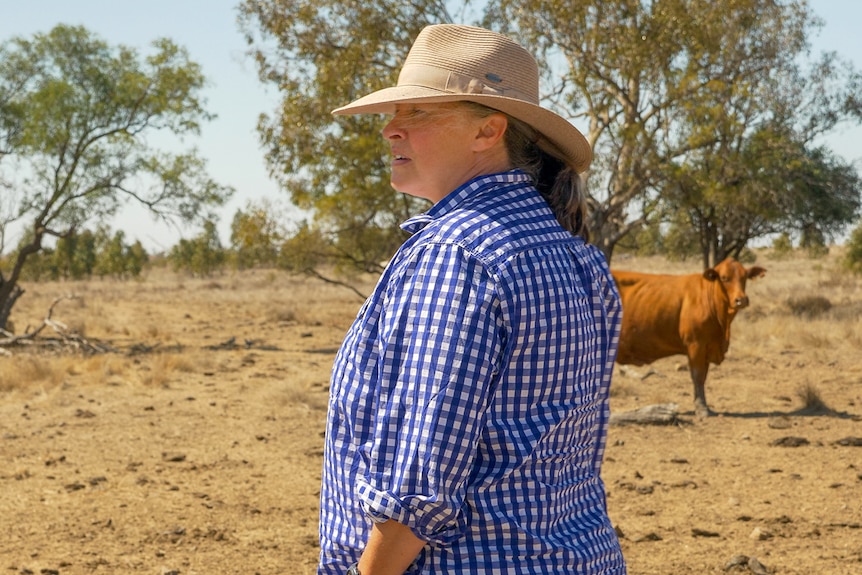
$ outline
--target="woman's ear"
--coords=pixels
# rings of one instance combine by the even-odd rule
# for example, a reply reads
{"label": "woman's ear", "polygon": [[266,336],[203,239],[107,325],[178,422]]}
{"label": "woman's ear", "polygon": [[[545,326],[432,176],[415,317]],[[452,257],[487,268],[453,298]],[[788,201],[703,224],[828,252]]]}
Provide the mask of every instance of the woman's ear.
{"label": "woman's ear", "polygon": [[508,125],[508,119],[503,113],[494,113],[481,119],[479,126],[479,131],[474,143],[473,150],[477,152],[484,151],[493,147],[502,140]]}

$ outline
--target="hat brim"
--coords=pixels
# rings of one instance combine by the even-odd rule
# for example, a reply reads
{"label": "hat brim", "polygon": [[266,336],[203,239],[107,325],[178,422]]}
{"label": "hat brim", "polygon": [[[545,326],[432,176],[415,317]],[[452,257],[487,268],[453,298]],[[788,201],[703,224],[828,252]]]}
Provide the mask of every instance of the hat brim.
{"label": "hat brim", "polygon": [[546,152],[568,163],[579,173],[584,172],[590,165],[592,158],[591,147],[582,133],[569,122],[554,112],[522,100],[489,94],[471,94],[447,92],[422,86],[409,85],[385,88],[367,95],[332,111],[336,115],[350,115],[370,113],[385,114],[394,114],[396,104],[433,104],[460,101],[468,101],[478,103],[505,113],[531,126],[542,136],[536,144]]}

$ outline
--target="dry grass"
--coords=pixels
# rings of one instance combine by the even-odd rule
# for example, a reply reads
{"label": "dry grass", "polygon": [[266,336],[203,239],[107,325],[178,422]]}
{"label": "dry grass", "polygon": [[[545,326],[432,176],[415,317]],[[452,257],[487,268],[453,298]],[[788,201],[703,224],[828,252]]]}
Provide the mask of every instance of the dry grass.
{"label": "dry grass", "polygon": [[[155,352],[131,358],[120,353],[97,357],[26,355],[0,360],[0,391],[33,386],[54,387],[70,377],[102,384],[113,380],[134,379],[148,386],[168,386],[175,377],[212,370],[217,360],[206,348],[238,335],[220,332],[220,326],[228,322],[241,326],[246,332],[242,340],[263,341],[275,330],[299,329],[303,333],[316,326],[336,326],[341,331],[359,305],[346,290],[271,270],[250,270],[207,278],[192,278],[160,269],[151,271],[144,281],[124,282],[96,280],[81,282],[52,282],[25,286],[28,294],[19,301],[12,318],[16,326],[31,326],[39,324],[51,300],[59,294],[74,293],[79,298],[61,303],[55,310],[54,317],[85,337],[109,342],[122,351],[140,345]],[[731,353],[757,356],[759,349],[793,350],[846,348],[856,354],[862,345],[862,279],[841,270],[837,251],[817,261],[801,252],[774,258],[770,250],[759,250],[757,264],[767,268],[767,276],[747,283],[751,304],[735,322]],[[619,258],[612,267],[658,273],[696,273],[701,265],[697,261],[672,262],[659,258]],[[154,314],[153,307],[173,302],[170,318]],[[323,296],[343,299],[344,306],[317,305]],[[629,393],[623,384],[613,392],[620,396]],[[368,293],[371,283],[361,286]]]}
{"label": "dry grass", "polygon": [[150,355],[139,370],[141,372],[140,381],[144,386],[159,386],[166,387],[169,385],[172,378],[177,377],[197,371],[197,364],[194,357],[182,354],[174,353],[156,353]]}
{"label": "dry grass", "polygon": [[[85,325],[88,338],[106,341],[120,351],[96,355],[38,355],[16,347],[11,358],[0,357],[0,442],[6,457],[0,464],[0,515],[8,526],[0,553],[9,572],[116,573],[279,573],[288,564],[309,573],[317,563],[318,504],[328,386],[334,353],[361,303],[348,290],[275,272],[251,271],[203,280],[155,270],[143,282],[91,282],[29,285],[13,314],[16,326],[38,325],[54,297],[72,291],[83,297],[82,305],[58,304],[54,317],[69,325]],[[836,271],[832,257],[816,261],[792,253],[779,261],[760,251],[757,263],[769,269],[765,278],[748,283],[751,306],[735,321],[728,359],[708,373],[706,398],[719,416],[700,420],[692,413],[692,387],[683,356],[672,356],[613,379],[611,407],[616,413],[662,403],[678,403],[684,422],[678,426],[615,426],[610,428],[603,469],[609,508],[632,574],[725,573],[728,559],[739,554],[760,558],[771,574],[850,573],[859,565],[862,486],[854,444],[839,445],[838,440],[858,438],[862,393],[862,280]],[[620,258],[616,265],[656,272],[692,273],[699,263]],[[818,296],[831,302],[830,310],[811,318],[793,314],[787,301]],[[795,449],[774,446],[784,437],[806,440]],[[767,541],[750,537],[757,528],[775,535]],[[721,537],[692,537],[694,527]],[[371,279],[360,290],[370,292]]]}
{"label": "dry grass", "polygon": [[0,391],[4,392],[27,387],[54,387],[62,383],[71,358],[42,357],[38,355],[23,355],[9,358],[0,357]]}
{"label": "dry grass", "polygon": [[[112,346],[118,352],[95,356],[84,356],[68,351],[57,355],[13,349],[13,358],[0,357],[0,391],[23,390],[35,387],[49,389],[68,381],[99,385],[121,381],[139,382],[146,387],[167,387],[178,377],[218,371],[223,352],[218,345],[234,336],[238,349],[267,345],[283,331],[296,329],[302,339],[321,327],[337,329],[341,335],[360,303],[345,289],[271,270],[250,270],[207,278],[192,278],[163,269],[151,270],[144,280],[126,282],[95,280],[76,282],[48,282],[24,286],[27,292],[13,311],[12,322],[23,330],[40,324],[53,298],[63,294],[74,294],[77,298],[57,304],[52,317],[68,327],[69,331]],[[331,298],[340,303],[318,305]],[[371,283],[361,287],[370,292]],[[312,407],[319,408],[314,401],[308,401]]]}

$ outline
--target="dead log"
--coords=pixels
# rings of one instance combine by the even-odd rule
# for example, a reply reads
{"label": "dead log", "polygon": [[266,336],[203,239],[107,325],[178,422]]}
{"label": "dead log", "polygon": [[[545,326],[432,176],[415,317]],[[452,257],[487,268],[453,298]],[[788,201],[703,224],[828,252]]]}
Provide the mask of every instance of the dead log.
{"label": "dead log", "polygon": [[[110,346],[101,342],[88,340],[78,333],[71,332],[65,324],[52,318],[54,310],[59,302],[69,299],[80,299],[77,295],[69,294],[55,298],[48,310],[46,316],[38,327],[32,330],[26,330],[24,334],[16,335],[4,330],[0,334],[5,337],[0,338],[0,349],[20,345],[33,345],[54,346],[58,344],[74,348],[90,353],[103,353],[116,350]],[[59,339],[52,339],[46,338],[36,339],[45,327],[50,327],[57,335]],[[9,355],[8,351],[4,350],[4,355]]]}
{"label": "dead log", "polygon": [[678,415],[678,405],[673,403],[666,404],[658,404],[646,406],[638,409],[621,413],[615,413],[611,414],[609,422],[612,425],[640,424],[645,425],[672,425],[680,422]]}

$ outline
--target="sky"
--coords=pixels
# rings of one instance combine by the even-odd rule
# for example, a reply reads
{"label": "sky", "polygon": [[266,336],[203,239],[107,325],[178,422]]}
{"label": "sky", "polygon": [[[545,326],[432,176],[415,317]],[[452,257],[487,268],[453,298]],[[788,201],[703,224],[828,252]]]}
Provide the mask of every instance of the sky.
{"label": "sky", "polygon": [[[256,130],[258,115],[274,111],[279,98],[277,92],[258,81],[254,64],[246,54],[247,47],[236,23],[238,0],[150,0],[143,2],[116,0],[0,0],[0,42],[15,36],[31,37],[37,32],[47,32],[57,24],[82,25],[111,45],[122,44],[136,48],[142,54],[150,54],[150,44],[156,38],[167,37],[188,50],[192,60],[200,63],[211,84],[204,91],[208,110],[218,116],[215,120],[204,125],[200,137],[186,139],[183,145],[195,145],[207,162],[210,175],[220,183],[236,188],[234,198],[220,210],[220,233],[224,242],[228,241],[230,221],[236,211],[265,198],[287,207],[288,198],[269,177]],[[815,51],[836,51],[862,71],[862,45],[857,24],[862,21],[862,0],[809,0],[810,7],[826,22],[820,34],[811,40]],[[168,250],[182,237],[190,238],[200,233],[200,228],[176,228],[155,222],[143,210],[130,207],[122,212],[110,227],[125,230],[127,241],[140,240],[151,253]],[[833,150],[849,161],[856,161],[862,170],[862,126],[838,131],[826,140]]]}

